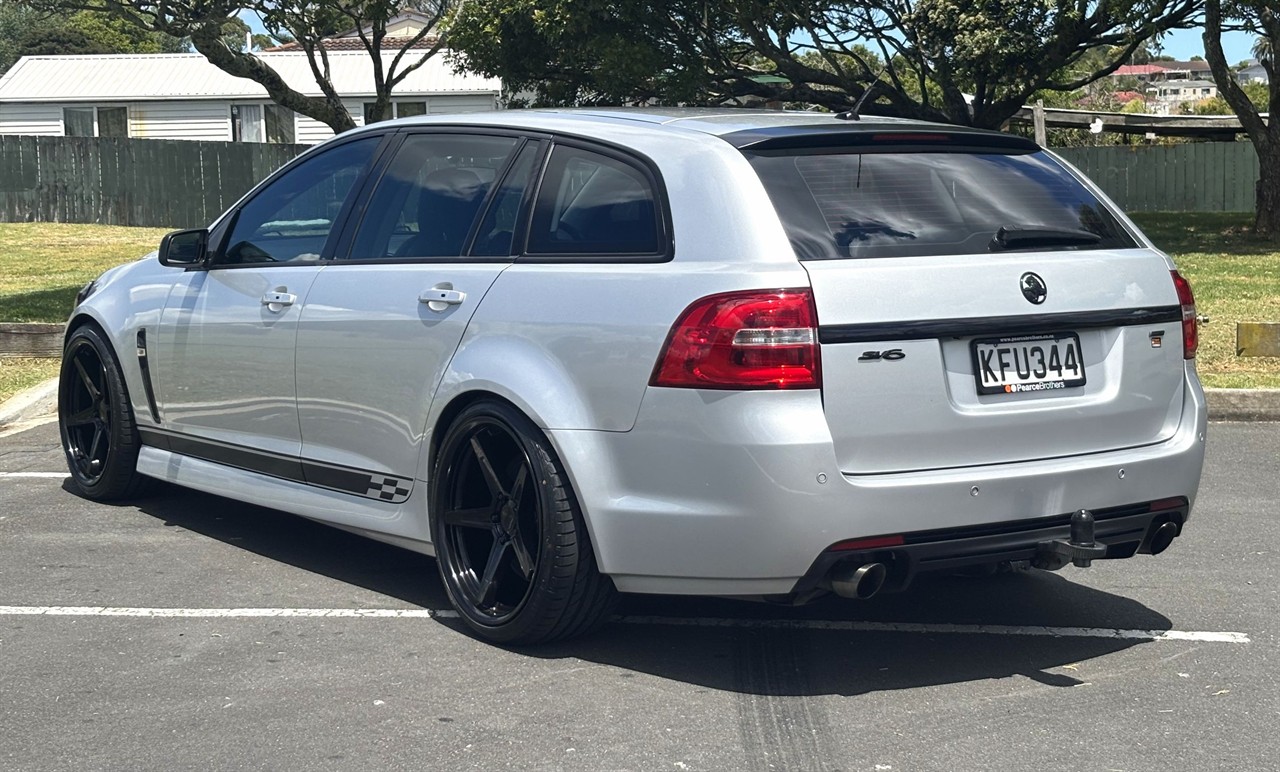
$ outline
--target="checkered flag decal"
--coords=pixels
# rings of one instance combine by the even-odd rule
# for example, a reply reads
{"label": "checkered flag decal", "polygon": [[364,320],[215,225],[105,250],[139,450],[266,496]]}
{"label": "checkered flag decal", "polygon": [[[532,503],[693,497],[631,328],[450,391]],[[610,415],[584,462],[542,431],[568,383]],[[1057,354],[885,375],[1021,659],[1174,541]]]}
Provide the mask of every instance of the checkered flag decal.
{"label": "checkered flag decal", "polygon": [[412,489],[410,481],[397,478],[371,474],[369,487],[366,493],[368,497],[393,503],[401,503],[407,499]]}

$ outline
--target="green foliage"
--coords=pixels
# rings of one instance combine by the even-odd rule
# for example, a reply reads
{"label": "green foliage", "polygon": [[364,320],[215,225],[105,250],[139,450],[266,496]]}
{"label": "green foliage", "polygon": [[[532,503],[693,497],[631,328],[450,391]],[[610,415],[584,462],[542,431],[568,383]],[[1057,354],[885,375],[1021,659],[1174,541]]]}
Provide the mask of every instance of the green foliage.
{"label": "green foliage", "polygon": [[750,3],[677,0],[643,3],[632,0],[471,0],[462,6],[450,25],[451,43],[462,64],[486,75],[502,77],[508,89],[538,104],[621,103],[652,100],[670,103],[719,104],[755,100],[811,104],[834,110],[847,109],[874,83],[875,97],[867,112],[992,127],[1002,126],[1036,91],[1073,92],[1104,76],[1140,49],[1145,41],[1169,29],[1189,24],[1200,0],[929,0],[865,0],[855,3],[790,0]]}
{"label": "green foliage", "polygon": [[145,31],[101,11],[82,10],[66,14],[35,10],[8,0],[0,0],[0,73],[6,70],[23,55],[39,55],[175,52],[185,50],[183,42],[176,37]]}

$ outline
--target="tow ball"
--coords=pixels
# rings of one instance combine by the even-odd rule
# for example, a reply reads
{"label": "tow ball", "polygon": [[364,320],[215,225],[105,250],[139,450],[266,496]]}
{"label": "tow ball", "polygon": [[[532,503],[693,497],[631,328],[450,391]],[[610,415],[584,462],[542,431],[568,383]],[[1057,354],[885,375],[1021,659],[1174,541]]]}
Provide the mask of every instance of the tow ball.
{"label": "tow ball", "polygon": [[1067,561],[1080,568],[1089,567],[1094,559],[1100,559],[1106,555],[1107,545],[1094,542],[1095,522],[1092,513],[1084,508],[1071,515],[1069,538],[1040,542],[1035,556],[1032,561],[1032,565],[1038,568],[1049,570],[1057,570],[1065,566]]}

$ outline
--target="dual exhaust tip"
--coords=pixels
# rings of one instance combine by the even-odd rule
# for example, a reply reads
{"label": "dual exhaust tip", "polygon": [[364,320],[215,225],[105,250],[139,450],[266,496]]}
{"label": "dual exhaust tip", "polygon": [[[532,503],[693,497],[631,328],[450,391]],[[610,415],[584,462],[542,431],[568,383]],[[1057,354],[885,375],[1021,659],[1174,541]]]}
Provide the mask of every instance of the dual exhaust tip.
{"label": "dual exhaust tip", "polygon": [[[877,595],[884,586],[888,573],[886,566],[878,561],[856,565],[852,564],[837,566],[828,576],[831,589],[839,596],[850,599],[867,600]],[[1146,554],[1157,555],[1165,551],[1179,534],[1179,525],[1170,520],[1151,527],[1140,550]]]}

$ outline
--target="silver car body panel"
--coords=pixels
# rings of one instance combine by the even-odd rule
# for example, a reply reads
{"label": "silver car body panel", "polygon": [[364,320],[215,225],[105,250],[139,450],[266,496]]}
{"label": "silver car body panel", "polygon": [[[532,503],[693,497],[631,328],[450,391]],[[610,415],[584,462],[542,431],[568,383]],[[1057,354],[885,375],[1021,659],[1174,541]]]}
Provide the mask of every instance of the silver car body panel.
{"label": "silver car body panel", "polygon": [[[718,292],[813,286],[821,327],[933,319],[967,319],[1035,313],[1016,288],[1020,273],[1034,269],[1050,285],[1046,309],[1061,313],[1177,304],[1167,260],[1116,211],[1144,247],[1132,250],[798,262],[764,186],[742,153],[715,135],[765,126],[811,125],[828,117],[777,112],[525,111],[417,118],[355,130],[440,126],[494,126],[594,140],[638,153],[655,164],[669,198],[674,257],[670,262],[468,262],[280,267],[305,281],[247,268],[182,271],[150,258],[108,272],[76,312],[105,328],[119,357],[139,427],[182,431],[214,441],[417,481],[396,502],[375,500],[153,447],[141,451],[139,471],[186,486],[284,510],[429,553],[430,439],[459,400],[491,395],[510,401],[542,427],[567,468],[603,571],[624,591],[737,595],[786,593],[827,546],[844,539],[1051,516],[1072,511],[1183,496],[1193,503],[1202,463],[1206,410],[1193,362],[1181,362],[1180,325],[1159,325],[1170,337],[1162,349],[1153,348],[1145,325],[1080,330],[1090,382],[1075,395],[975,395],[968,339],[886,340],[864,348],[899,347],[907,357],[875,369],[857,361],[862,344],[823,345],[823,390],[734,392],[649,387],[647,381],[673,322],[692,301]],[[468,301],[438,319],[416,300],[419,292],[442,281],[465,291]],[[254,292],[278,286],[300,296],[289,312],[274,319],[246,312]],[[160,422],[152,420],[134,340],[139,329],[148,330]],[[221,309],[198,334],[189,326],[213,283],[242,307]],[[296,377],[297,400],[281,385]]]}

